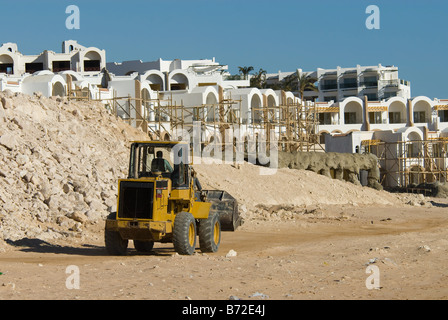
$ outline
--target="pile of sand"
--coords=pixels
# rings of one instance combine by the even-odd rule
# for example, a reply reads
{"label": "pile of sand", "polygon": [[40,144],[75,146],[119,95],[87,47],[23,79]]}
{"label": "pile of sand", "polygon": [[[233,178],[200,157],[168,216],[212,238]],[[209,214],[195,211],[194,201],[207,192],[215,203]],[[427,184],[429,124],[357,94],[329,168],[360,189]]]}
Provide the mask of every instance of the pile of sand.
{"label": "pile of sand", "polygon": [[310,171],[285,168],[278,169],[274,175],[260,175],[260,167],[249,163],[238,165],[212,164],[201,164],[194,167],[197,172],[203,188],[222,189],[232,194],[238,201],[249,209],[261,205],[273,206],[274,205],[303,206],[340,204],[369,205],[397,205],[403,203],[403,196],[356,185],[349,182],[329,178]]}

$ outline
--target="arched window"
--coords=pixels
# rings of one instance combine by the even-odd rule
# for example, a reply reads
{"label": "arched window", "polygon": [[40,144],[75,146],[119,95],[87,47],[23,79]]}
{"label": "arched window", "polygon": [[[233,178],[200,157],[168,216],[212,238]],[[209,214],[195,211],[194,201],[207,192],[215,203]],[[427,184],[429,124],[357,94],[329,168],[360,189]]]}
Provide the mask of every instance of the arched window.
{"label": "arched window", "polygon": [[0,73],[11,74],[15,73],[14,72],[14,63],[13,58],[6,54],[2,54],[4,55],[0,55]]}
{"label": "arched window", "polygon": [[176,73],[178,74],[173,75],[170,81],[170,89],[174,91],[175,90],[184,90],[188,89],[188,84],[189,86],[188,79],[185,75],[181,73]]}
{"label": "arched window", "polygon": [[64,85],[60,82],[55,82],[53,85],[52,96],[59,96],[61,97],[65,96],[65,89]]}
{"label": "arched window", "polygon": [[84,71],[86,72],[101,71],[101,58],[100,54],[94,51],[90,51],[85,54],[84,59]]}

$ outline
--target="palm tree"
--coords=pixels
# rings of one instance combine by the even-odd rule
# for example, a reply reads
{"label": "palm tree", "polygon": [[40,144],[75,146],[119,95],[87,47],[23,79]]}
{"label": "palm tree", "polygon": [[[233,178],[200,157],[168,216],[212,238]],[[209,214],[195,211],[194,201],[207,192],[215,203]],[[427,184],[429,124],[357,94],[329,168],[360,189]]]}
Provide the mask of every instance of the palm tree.
{"label": "palm tree", "polygon": [[312,77],[309,73],[302,73],[297,70],[296,73],[297,83],[297,87],[299,94],[300,97],[303,101],[304,91],[306,91],[311,90],[316,92],[319,90],[318,89],[315,85],[315,81],[316,83],[317,79]]}
{"label": "palm tree", "polygon": [[254,70],[255,69],[251,66],[246,66],[242,67],[237,67],[239,68],[239,72],[243,75],[245,80],[247,80],[247,78],[250,72]]}
{"label": "palm tree", "polygon": [[280,88],[285,91],[297,91],[298,87],[297,73],[295,72],[287,76],[281,81]]}
{"label": "palm tree", "polygon": [[266,87],[266,70],[260,68],[258,72],[253,75],[250,80],[250,85],[251,87],[255,87],[260,89]]}

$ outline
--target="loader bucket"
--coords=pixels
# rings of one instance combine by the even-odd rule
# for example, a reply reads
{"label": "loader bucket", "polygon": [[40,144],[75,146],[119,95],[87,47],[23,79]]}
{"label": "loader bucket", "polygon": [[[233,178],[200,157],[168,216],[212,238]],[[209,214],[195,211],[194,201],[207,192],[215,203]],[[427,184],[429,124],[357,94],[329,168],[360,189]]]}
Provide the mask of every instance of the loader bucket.
{"label": "loader bucket", "polygon": [[221,230],[226,231],[234,231],[242,224],[242,220],[239,214],[237,200],[228,193],[224,191],[220,190],[203,190],[206,195],[206,201],[211,203],[210,212],[215,212],[219,213],[221,226]]}

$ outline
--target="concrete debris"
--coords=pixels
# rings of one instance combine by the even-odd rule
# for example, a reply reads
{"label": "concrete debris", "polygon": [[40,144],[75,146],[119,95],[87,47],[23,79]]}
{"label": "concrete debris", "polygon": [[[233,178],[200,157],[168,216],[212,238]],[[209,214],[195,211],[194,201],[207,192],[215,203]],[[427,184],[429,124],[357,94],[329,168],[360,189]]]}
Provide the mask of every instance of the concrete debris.
{"label": "concrete debris", "polygon": [[256,292],[248,297],[252,298],[256,298],[267,299],[269,298],[269,296],[259,292]]}
{"label": "concrete debris", "polygon": [[375,264],[376,262],[380,261],[380,259],[375,257],[376,258],[369,259],[369,260],[365,265]]}
{"label": "concrete debris", "polygon": [[430,252],[431,250],[431,248],[429,246],[425,245],[421,246],[417,249],[424,251],[425,252]]}
{"label": "concrete debris", "polygon": [[232,249],[226,254],[226,258],[235,257],[237,256],[237,252]]}

